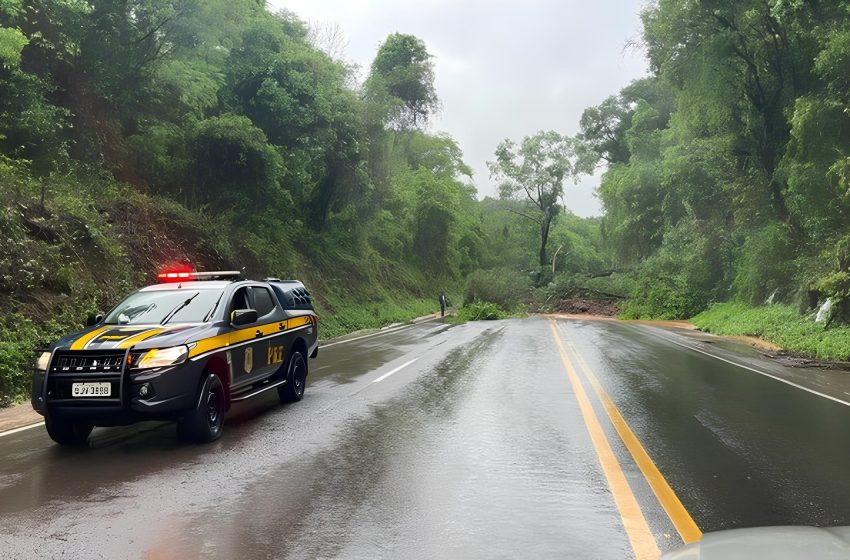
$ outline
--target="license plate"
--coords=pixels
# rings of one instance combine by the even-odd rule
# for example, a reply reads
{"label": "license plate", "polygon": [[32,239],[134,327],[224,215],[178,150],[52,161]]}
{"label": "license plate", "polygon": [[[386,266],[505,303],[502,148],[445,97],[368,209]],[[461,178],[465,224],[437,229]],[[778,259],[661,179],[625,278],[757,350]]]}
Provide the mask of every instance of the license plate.
{"label": "license plate", "polygon": [[107,382],[88,382],[84,383],[72,383],[72,397],[107,397],[111,396],[111,383]]}

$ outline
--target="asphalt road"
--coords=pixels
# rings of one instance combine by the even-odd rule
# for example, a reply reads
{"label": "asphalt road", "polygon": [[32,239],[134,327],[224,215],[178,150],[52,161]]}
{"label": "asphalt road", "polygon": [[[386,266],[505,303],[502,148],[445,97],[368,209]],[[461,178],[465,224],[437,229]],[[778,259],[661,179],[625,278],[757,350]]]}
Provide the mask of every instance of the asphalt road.
{"label": "asphalt road", "polygon": [[787,524],[850,525],[850,447],[845,438],[850,419],[850,384],[845,373],[787,368],[764,359],[749,348],[686,332],[618,322],[532,319],[456,325],[429,322],[326,346],[312,365],[304,401],[282,407],[273,393],[233,408],[222,440],[207,446],[178,446],[173,425],[157,423],[95,430],[89,450],[67,450],[53,445],[40,427],[0,437],[0,549],[2,558],[589,558],[653,558],[707,532],[729,528]]}

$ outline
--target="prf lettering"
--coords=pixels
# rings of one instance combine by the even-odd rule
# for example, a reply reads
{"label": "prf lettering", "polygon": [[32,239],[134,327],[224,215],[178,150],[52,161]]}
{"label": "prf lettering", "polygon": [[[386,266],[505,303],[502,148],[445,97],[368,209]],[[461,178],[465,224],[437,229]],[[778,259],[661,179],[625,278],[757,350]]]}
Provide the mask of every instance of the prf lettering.
{"label": "prf lettering", "polygon": [[268,363],[271,364],[278,363],[283,361],[284,350],[284,346],[270,346],[268,349]]}

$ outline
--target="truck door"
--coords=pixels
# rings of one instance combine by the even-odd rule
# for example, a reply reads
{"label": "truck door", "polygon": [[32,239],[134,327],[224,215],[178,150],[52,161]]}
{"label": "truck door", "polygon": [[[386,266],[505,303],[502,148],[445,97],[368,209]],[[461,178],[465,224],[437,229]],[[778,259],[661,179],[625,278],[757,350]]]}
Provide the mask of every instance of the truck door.
{"label": "truck door", "polygon": [[253,307],[258,313],[258,324],[263,337],[258,343],[253,357],[254,361],[253,366],[256,373],[259,377],[267,377],[271,375],[279,368],[283,358],[283,336],[277,336],[280,332],[280,313],[278,313],[276,301],[269,288],[258,286],[253,286],[248,289]]}
{"label": "truck door", "polygon": [[[262,335],[263,318],[258,318],[257,323],[236,327],[230,336],[230,343],[231,347],[230,354],[234,385],[239,385],[257,378],[261,378],[266,359],[268,342]],[[234,311],[239,310],[254,309],[248,287],[242,287],[237,290],[232,297],[230,306],[228,310],[228,317]]]}

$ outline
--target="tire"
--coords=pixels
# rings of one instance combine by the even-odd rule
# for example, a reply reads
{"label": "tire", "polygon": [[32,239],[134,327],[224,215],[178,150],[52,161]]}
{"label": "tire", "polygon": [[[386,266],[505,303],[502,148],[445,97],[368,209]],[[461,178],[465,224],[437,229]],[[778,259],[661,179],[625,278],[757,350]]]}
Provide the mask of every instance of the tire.
{"label": "tire", "polygon": [[306,384],[306,380],[308,372],[307,362],[304,356],[300,350],[295,350],[289,360],[287,376],[287,382],[277,389],[280,398],[283,403],[287,403],[296,402],[302,400]]}
{"label": "tire", "polygon": [[181,441],[196,443],[208,443],[219,439],[223,432],[223,424],[227,406],[225,388],[218,376],[209,373],[202,384],[194,407],[183,416],[178,422],[177,429],[178,437]]}
{"label": "tire", "polygon": [[47,414],[45,420],[45,424],[48,434],[53,441],[61,445],[78,447],[87,446],[88,442],[88,438],[93,429],[93,425],[86,423],[69,421],[61,418],[54,418]]}

